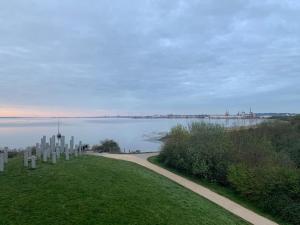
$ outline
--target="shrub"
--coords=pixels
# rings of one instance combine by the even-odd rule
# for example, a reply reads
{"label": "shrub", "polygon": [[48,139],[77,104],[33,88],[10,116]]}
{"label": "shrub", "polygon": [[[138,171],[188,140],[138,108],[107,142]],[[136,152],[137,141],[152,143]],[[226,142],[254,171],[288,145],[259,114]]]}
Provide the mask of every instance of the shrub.
{"label": "shrub", "polygon": [[223,127],[216,125],[200,123],[193,123],[186,127],[178,125],[171,130],[166,138],[159,157],[161,161],[170,166],[207,180],[217,182],[230,187],[263,210],[279,217],[293,224],[300,224],[299,218],[300,212],[300,129],[300,117],[277,122],[260,124],[256,128],[242,129],[237,129],[226,131]]}
{"label": "shrub", "polygon": [[101,152],[118,153],[120,153],[120,148],[118,144],[118,143],[113,140],[112,140],[107,139],[103,141],[102,140],[101,145],[97,145],[93,146],[92,150],[94,151]]}
{"label": "shrub", "polygon": [[163,148],[160,154],[160,160],[164,162],[166,164],[182,170],[188,170],[188,166],[184,164],[186,155],[186,151],[188,147],[188,143],[189,135],[188,130],[184,127],[180,125],[177,126],[173,128],[172,128],[166,140]]}
{"label": "shrub", "polygon": [[287,221],[294,224],[300,224],[300,203],[298,202],[299,203],[294,203],[286,206],[286,207],[282,209],[282,217],[286,219],[286,221]]}
{"label": "shrub", "polygon": [[187,127],[177,126],[171,130],[160,154],[160,159],[165,163],[178,169],[183,170],[199,177],[222,183],[226,183],[226,177],[228,165],[231,160],[230,153],[231,146],[229,137],[222,126],[202,123],[192,123]]}
{"label": "shrub", "polygon": [[[293,222],[293,218],[287,219],[286,215],[288,214],[287,208],[290,208],[290,206],[299,204],[300,196],[300,181],[299,170],[280,167],[268,166],[254,168],[240,164],[238,165],[234,165],[229,168],[228,180],[234,189],[251,201],[255,202],[259,207],[274,215],[280,216],[288,221]],[[295,214],[293,212],[289,215]]]}
{"label": "shrub", "polygon": [[17,157],[20,153],[16,151],[9,151],[8,154],[8,158],[12,158]]}

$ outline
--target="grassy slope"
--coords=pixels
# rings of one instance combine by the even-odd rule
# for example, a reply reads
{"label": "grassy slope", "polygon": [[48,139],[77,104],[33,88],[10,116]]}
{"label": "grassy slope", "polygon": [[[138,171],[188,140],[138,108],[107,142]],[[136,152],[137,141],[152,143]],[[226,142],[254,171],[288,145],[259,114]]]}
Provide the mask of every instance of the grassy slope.
{"label": "grassy slope", "polygon": [[271,220],[275,221],[280,224],[285,225],[289,225],[291,224],[285,222],[278,218],[276,218],[264,212],[257,207],[246,199],[240,196],[233,190],[229,188],[224,187],[215,183],[212,183],[204,180],[200,180],[200,179],[194,176],[177,170],[173,168],[169,167],[162,163],[158,160],[158,156],[153,156],[148,159],[148,161],[152,163],[168,170],[176,174],[186,178],[194,182],[204,186],[219,194],[228,198],[251,210]]}
{"label": "grassy slope", "polygon": [[0,225],[7,225],[48,225],[72,225],[76,224],[101,225],[126,224],[135,225],[152,224],[173,225],[180,224],[184,225],[195,224],[246,224],[245,222],[219,207],[165,178],[137,165],[127,162],[91,156],[85,156],[67,162],[62,161],[55,165],[45,164],[39,164],[37,170],[29,170],[22,168],[22,162],[20,158],[10,160],[6,173],[0,175]]}

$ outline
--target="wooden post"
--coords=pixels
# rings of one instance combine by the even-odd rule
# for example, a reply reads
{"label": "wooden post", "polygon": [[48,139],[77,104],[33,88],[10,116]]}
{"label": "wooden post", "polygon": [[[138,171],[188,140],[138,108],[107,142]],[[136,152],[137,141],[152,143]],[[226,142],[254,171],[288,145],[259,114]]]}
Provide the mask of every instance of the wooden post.
{"label": "wooden post", "polygon": [[43,153],[43,162],[47,162],[48,154],[47,150],[48,152],[48,149],[44,148]]}
{"label": "wooden post", "polygon": [[65,143],[65,136],[61,136],[61,147],[60,145],[61,149],[61,153],[64,153]]}
{"label": "wooden post", "polygon": [[31,169],[36,169],[36,156],[31,156]]}
{"label": "wooden post", "polygon": [[75,157],[79,156],[78,155],[78,145],[75,145],[74,154],[75,152]]}
{"label": "wooden post", "polygon": [[24,150],[23,155],[24,153],[24,167],[28,167],[28,163],[29,157],[28,158],[29,154],[28,156],[28,150],[26,150],[28,149]]}
{"label": "wooden post", "polygon": [[5,147],[4,150],[4,163],[8,163],[8,147]]}
{"label": "wooden post", "polygon": [[4,170],[4,163],[5,165],[4,160],[4,153],[0,152],[0,172],[3,172]]}
{"label": "wooden post", "polygon": [[68,160],[69,160],[70,156],[69,158],[69,149],[67,143],[65,146],[65,159]]}
{"label": "wooden post", "polygon": [[57,160],[57,154],[54,150],[52,153],[52,164],[56,164]]}
{"label": "wooden post", "polygon": [[83,154],[82,153],[82,141],[80,141],[79,144],[79,155]]}
{"label": "wooden post", "polygon": [[70,142],[70,153],[73,154],[74,150],[74,136],[72,136]]}
{"label": "wooden post", "polygon": [[41,149],[39,143],[36,143],[36,153],[37,159],[41,159]]}

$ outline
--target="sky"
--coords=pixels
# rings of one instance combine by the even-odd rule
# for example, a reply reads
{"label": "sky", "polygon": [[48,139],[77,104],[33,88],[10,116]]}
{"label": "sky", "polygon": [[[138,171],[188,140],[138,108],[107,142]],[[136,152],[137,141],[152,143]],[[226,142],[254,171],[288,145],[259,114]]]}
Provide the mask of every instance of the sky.
{"label": "sky", "polygon": [[230,0],[226,1],[214,0],[113,0],[86,0],[82,1],[64,0],[1,0],[0,5],[0,116],[61,116],[132,115],[179,113],[186,114],[218,113],[248,111],[251,106],[254,112],[300,112],[300,0]]}

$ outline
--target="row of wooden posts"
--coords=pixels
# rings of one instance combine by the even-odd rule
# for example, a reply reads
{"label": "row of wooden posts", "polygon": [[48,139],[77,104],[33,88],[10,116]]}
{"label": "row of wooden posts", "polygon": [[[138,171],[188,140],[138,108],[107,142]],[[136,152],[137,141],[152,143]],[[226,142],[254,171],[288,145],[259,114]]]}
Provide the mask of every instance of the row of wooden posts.
{"label": "row of wooden posts", "polygon": [[[23,160],[24,166],[28,168],[35,169],[37,165],[37,161],[40,160],[43,162],[50,162],[55,165],[57,161],[63,156],[66,160],[70,160],[70,158],[73,154],[76,158],[77,157],[82,154],[85,149],[81,141],[76,146],[73,135],[70,139],[70,143],[69,145],[65,143],[65,136],[57,137],[54,134],[47,143],[46,135],[42,137],[40,143],[36,143],[36,147],[27,147],[23,152]],[[8,161],[8,148],[4,148],[4,150],[0,150],[0,172],[3,172]]]}
{"label": "row of wooden posts", "polygon": [[41,142],[36,144],[35,149],[35,154],[32,153],[32,148],[27,148],[24,152],[24,166],[27,167],[34,169],[36,168],[36,161],[40,159],[41,161],[46,162],[50,161],[52,164],[56,164],[57,160],[64,156],[65,160],[69,160],[71,155],[77,156],[82,154],[84,148],[81,141],[80,141],[78,145],[74,145],[74,137],[72,136],[70,140],[70,144],[69,145],[65,143],[65,136],[60,136],[62,137],[58,138],[54,135],[50,137],[49,142],[46,142],[46,136],[41,137]]}
{"label": "row of wooden posts", "polygon": [[0,172],[3,172],[5,167],[5,164],[9,163],[8,162],[8,149],[9,148],[5,147],[4,150],[0,150]]}

